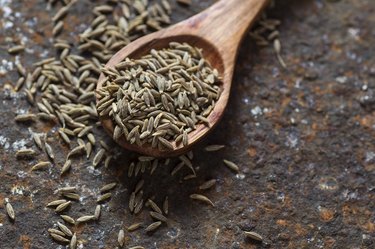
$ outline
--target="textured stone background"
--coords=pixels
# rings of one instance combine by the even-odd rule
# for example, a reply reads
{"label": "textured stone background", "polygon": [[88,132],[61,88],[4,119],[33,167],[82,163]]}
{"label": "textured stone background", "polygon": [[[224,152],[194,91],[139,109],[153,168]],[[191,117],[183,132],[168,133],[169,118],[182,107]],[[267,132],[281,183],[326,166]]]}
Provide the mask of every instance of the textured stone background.
{"label": "textured stone background", "polygon": [[[375,248],[375,25],[375,2],[371,0],[343,0],[339,1],[309,0],[280,0],[268,16],[282,20],[281,30],[282,56],[289,68],[285,71],[277,62],[272,46],[259,49],[249,36],[243,42],[238,59],[229,106],[219,127],[195,151],[195,166],[199,167],[199,178],[186,182],[180,181],[182,177],[169,177],[170,168],[160,169],[154,177],[146,179],[146,194],[168,194],[170,202],[170,223],[149,236],[142,230],[126,235],[127,246],[139,244],[149,248]],[[13,65],[15,58],[6,52],[11,40],[23,40],[29,49],[18,57],[26,67],[43,57],[51,56],[51,12],[46,10],[44,1],[0,0],[0,242],[0,248],[63,248],[50,239],[47,230],[58,218],[52,210],[44,208],[46,203],[57,198],[52,192],[66,183],[79,186],[84,199],[72,207],[69,214],[75,217],[92,212],[96,205],[93,191],[113,180],[121,183],[110,202],[104,205],[100,221],[80,226],[76,229],[82,248],[116,248],[117,234],[121,226],[127,226],[136,221],[151,222],[146,212],[134,217],[127,209],[129,191],[137,182],[126,177],[127,161],[135,156],[114,146],[118,158],[109,169],[92,170],[88,162],[80,161],[75,163],[73,171],[66,178],[60,178],[58,170],[53,168],[49,171],[30,172],[30,161],[17,161],[13,153],[22,146],[34,147],[28,126],[14,123],[15,113],[31,109],[23,94],[12,91],[18,77]],[[76,34],[83,28],[80,24],[89,22],[92,1],[82,0],[70,15],[67,29]],[[188,197],[205,179],[218,178],[216,188],[205,193],[216,204],[215,209],[192,201]],[[175,23],[209,6],[214,1],[194,1],[190,8],[177,7],[173,19]],[[6,216],[3,203],[7,196],[16,211],[16,221],[12,224]],[[245,239],[242,230],[253,230],[265,237],[262,245]],[[226,144],[226,149],[216,154],[204,153],[201,148],[211,143]],[[222,165],[223,157],[236,162],[241,168],[241,174],[235,175]],[[61,143],[51,144],[58,153],[56,163],[63,164],[67,150]],[[50,126],[38,122],[31,129],[47,132],[58,141],[58,136]],[[111,141],[99,127],[94,134]]]}

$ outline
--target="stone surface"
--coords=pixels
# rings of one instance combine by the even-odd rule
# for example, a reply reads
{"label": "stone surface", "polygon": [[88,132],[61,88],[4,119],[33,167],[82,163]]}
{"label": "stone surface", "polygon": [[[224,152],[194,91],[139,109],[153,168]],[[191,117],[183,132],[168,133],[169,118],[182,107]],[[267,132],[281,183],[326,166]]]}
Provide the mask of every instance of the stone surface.
{"label": "stone surface", "polygon": [[[194,149],[195,155],[194,164],[198,169],[198,178],[184,182],[181,175],[170,177],[171,168],[159,169],[153,177],[145,176],[145,195],[157,194],[157,202],[162,203],[162,196],[169,195],[169,222],[150,235],[141,230],[125,234],[125,246],[140,245],[149,248],[375,248],[375,242],[375,31],[375,2],[371,0],[349,0],[335,1],[313,0],[281,0],[268,16],[282,20],[280,28],[282,49],[281,55],[288,66],[287,71],[279,66],[272,46],[260,49],[248,35],[243,42],[238,59],[229,106],[221,123],[207,139]],[[78,186],[82,198],[81,202],[73,202],[68,214],[75,218],[94,213],[98,189],[108,182],[120,182],[110,201],[103,206],[100,220],[76,227],[78,242],[85,248],[115,248],[120,228],[141,220],[150,225],[151,219],[144,210],[139,216],[132,216],[127,208],[129,192],[137,183],[136,179],[129,180],[126,175],[128,160],[136,156],[113,146],[118,158],[108,169],[91,170],[90,163],[83,160],[75,161],[69,174],[60,179],[59,172],[68,150],[59,139],[56,130],[50,124],[38,123],[32,125],[32,131],[46,132],[56,141],[51,145],[57,153],[56,165],[48,171],[31,172],[30,167],[36,160],[16,160],[15,151],[23,146],[34,147],[28,125],[15,123],[13,119],[16,113],[36,110],[26,102],[25,96],[12,90],[18,78],[14,65],[14,60],[21,60],[27,69],[42,57],[51,56],[51,11],[47,10],[45,1],[0,1],[0,135],[0,248],[61,248],[48,236],[47,229],[61,219],[52,210],[45,208],[47,202],[57,199],[56,188],[70,184]],[[93,1],[83,0],[73,11],[65,28],[76,35],[91,18],[89,9],[93,6]],[[204,192],[215,204],[215,208],[191,201],[189,195],[197,191],[199,185],[210,178],[219,179],[215,188]],[[209,6],[214,1],[194,1],[190,8],[177,7],[173,19],[175,23]],[[10,56],[6,50],[13,41],[24,41],[28,49],[18,56]],[[6,215],[4,201],[8,197],[16,213],[16,222],[11,222]],[[235,162],[241,167],[241,174],[235,175],[222,164],[224,158]],[[244,238],[242,230],[258,232],[264,239],[262,244]],[[226,149],[215,153],[204,152],[203,147],[209,144],[226,144]],[[99,127],[94,135],[111,141]],[[38,157],[47,159],[40,151]]]}

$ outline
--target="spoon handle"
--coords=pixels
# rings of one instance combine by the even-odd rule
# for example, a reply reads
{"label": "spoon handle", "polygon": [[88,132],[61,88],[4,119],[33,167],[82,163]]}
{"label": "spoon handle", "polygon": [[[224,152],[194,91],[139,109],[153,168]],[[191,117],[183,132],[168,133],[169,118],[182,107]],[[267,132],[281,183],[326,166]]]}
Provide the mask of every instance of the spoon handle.
{"label": "spoon handle", "polygon": [[221,0],[206,10],[188,19],[184,24],[189,26],[191,33],[204,38],[215,45],[224,52],[223,54],[235,55],[238,47],[245,33],[261,11],[267,4],[268,0]]}

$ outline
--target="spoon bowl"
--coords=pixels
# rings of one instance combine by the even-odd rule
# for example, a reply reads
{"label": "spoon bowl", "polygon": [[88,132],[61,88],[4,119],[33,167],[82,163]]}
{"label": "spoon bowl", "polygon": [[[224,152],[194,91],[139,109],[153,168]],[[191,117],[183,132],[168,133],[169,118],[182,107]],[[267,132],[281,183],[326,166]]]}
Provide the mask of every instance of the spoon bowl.
{"label": "spoon bowl", "polygon": [[[108,62],[105,67],[113,67],[128,57],[134,59],[139,58],[148,53],[153,49],[159,50],[168,47],[170,42],[188,43],[190,45],[202,49],[203,58],[209,62],[213,68],[217,69],[222,81],[220,86],[221,90],[221,94],[212,111],[207,118],[210,125],[202,124],[198,124],[195,130],[188,133],[188,143],[186,146],[173,142],[173,150],[160,150],[156,148],[152,148],[148,143],[141,146],[134,144],[130,144],[123,136],[116,142],[125,148],[143,154],[155,157],[168,157],[182,154],[190,150],[192,146],[202,139],[216,126],[223,114],[229,97],[235,61],[239,45],[246,31],[262,9],[266,6],[267,0],[221,0],[206,10],[186,20],[167,28],[140,38],[126,46],[116,53]],[[105,130],[112,136],[114,128],[113,121],[108,117],[101,117],[101,121]],[[104,74],[101,74],[97,86],[97,90],[101,89],[105,80]]]}

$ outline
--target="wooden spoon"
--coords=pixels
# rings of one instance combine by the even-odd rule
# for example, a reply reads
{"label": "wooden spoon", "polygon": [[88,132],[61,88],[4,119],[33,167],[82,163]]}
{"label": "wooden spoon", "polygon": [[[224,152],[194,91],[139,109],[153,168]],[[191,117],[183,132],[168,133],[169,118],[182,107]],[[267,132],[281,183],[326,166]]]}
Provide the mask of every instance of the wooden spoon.
{"label": "wooden spoon", "polygon": [[[139,153],[156,157],[167,157],[182,154],[190,150],[192,146],[205,136],[218,122],[222,116],[227,103],[230,91],[235,62],[240,42],[246,32],[257,16],[266,5],[269,0],[221,0],[206,10],[188,19],[160,31],[144,36],[124,47],[111,58],[106,65],[106,67],[113,67],[127,57],[134,58],[138,58],[150,52],[151,49],[160,49],[168,47],[170,42],[175,41],[180,43],[185,42],[193,46],[203,49],[203,55],[206,60],[210,62],[213,67],[217,69],[222,79],[222,92],[211,114],[207,117],[209,121],[209,126],[201,124],[197,125],[197,129],[188,134],[188,145],[184,146],[180,144],[173,143],[174,150],[161,151],[146,144],[139,146],[135,144],[130,144],[123,136],[117,141],[122,147]],[[108,118],[101,118],[102,124],[106,131],[112,136],[114,127],[112,120]],[[105,77],[101,73],[97,86],[97,90],[101,89]]]}

